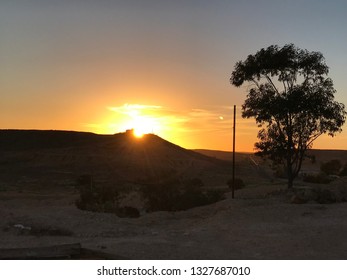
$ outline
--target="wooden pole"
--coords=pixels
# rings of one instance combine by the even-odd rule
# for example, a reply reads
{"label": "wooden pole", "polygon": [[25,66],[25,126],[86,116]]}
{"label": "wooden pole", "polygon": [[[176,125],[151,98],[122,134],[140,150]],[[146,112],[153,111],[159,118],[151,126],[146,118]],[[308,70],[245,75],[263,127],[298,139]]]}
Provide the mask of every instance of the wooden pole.
{"label": "wooden pole", "polygon": [[232,197],[234,200],[235,183],[235,140],[236,122],[236,105],[234,105],[233,125],[233,162],[232,179]]}

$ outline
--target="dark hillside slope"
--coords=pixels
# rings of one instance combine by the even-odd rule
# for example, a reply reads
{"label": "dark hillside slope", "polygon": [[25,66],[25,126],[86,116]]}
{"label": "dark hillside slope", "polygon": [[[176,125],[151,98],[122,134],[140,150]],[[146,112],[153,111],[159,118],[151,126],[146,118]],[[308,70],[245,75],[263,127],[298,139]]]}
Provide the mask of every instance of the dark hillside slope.
{"label": "dark hillside slope", "polygon": [[112,135],[99,135],[91,133],[63,131],[17,130],[0,130],[0,180],[17,185],[26,184],[45,186],[74,180],[79,176],[85,174],[92,175],[96,181],[115,184],[121,182],[135,183],[162,180],[173,178],[181,180],[197,177],[203,179],[209,177],[211,173],[215,174],[228,172],[229,163],[222,160],[212,158],[178,146],[152,134],[145,135],[141,138],[135,138],[131,132]]}
{"label": "dark hillside slope", "polygon": [[38,149],[61,148],[66,147],[79,146],[91,144],[105,140],[108,136],[84,132],[65,131],[45,130],[0,130],[0,150],[12,150],[16,151],[32,149]]}

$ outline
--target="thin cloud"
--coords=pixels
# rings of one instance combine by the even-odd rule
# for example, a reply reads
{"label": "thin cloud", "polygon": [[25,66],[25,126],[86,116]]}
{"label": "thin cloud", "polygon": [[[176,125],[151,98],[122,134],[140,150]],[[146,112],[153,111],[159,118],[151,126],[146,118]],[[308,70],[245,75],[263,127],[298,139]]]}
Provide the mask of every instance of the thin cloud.
{"label": "thin cloud", "polygon": [[153,105],[133,104],[125,104],[121,106],[111,107],[107,107],[108,110],[122,114],[128,115],[132,116],[132,115],[141,113],[156,111],[160,110],[162,108],[161,106]]}
{"label": "thin cloud", "polygon": [[[157,105],[135,104],[125,104],[118,106],[111,106],[106,109],[116,114],[113,117],[111,122],[105,123],[96,123],[84,124],[85,127],[106,131],[122,132],[124,128],[121,124],[122,120],[140,117],[144,117],[148,116],[156,121],[160,126],[160,130],[164,133],[174,132],[180,134],[182,138],[185,135],[202,135],[205,133],[223,135],[229,135],[232,133],[233,121],[233,106],[210,106],[206,108],[195,108],[188,110],[177,110]],[[256,135],[257,128],[253,119],[245,119],[241,118],[241,110],[240,107],[237,111],[237,130],[239,134],[248,135]]]}

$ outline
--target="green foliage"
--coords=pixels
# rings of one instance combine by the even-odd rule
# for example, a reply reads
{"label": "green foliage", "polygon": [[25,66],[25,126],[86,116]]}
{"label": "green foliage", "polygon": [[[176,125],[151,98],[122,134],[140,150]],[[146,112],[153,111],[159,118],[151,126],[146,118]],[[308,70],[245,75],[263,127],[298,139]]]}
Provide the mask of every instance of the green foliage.
{"label": "green foliage", "polygon": [[[224,193],[220,191],[213,190],[207,191],[202,190],[200,186],[184,185],[179,184],[179,182],[168,181],[163,183],[157,184],[147,185],[143,187],[143,195],[146,199],[147,203],[146,207],[148,212],[159,211],[175,211],[186,210],[191,208],[209,204],[214,203],[224,198]],[[193,181],[197,182],[196,180]]]}
{"label": "green foliage", "polygon": [[341,167],[342,169],[342,164],[339,160],[335,159],[321,164],[320,170],[326,174],[329,175],[339,175],[340,171]]}
{"label": "green foliage", "polygon": [[250,86],[245,102],[242,107],[242,117],[247,118],[254,117],[260,128],[258,135],[260,141],[254,144],[259,154],[269,158],[278,164],[284,165],[287,170],[288,178],[288,187],[292,186],[293,179],[298,175],[306,150],[310,149],[314,141],[321,135],[325,133],[332,136],[341,131],[347,114],[343,104],[334,101],[335,90],[331,79],[327,77],[328,67],[325,63],[323,55],[318,52],[311,52],[297,48],[292,43],[281,48],[275,45],[260,50],[254,55],[249,55],[245,61],[239,61],[235,66],[230,79],[231,83],[239,88],[244,82],[249,82]]}

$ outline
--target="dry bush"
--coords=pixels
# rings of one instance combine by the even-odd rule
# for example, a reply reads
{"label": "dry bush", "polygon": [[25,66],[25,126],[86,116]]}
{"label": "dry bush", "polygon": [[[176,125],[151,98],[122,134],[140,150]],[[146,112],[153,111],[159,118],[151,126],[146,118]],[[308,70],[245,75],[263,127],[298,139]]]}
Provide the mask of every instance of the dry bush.
{"label": "dry bush", "polygon": [[301,204],[309,202],[316,202],[320,204],[327,204],[339,202],[343,202],[343,201],[339,196],[336,190],[332,189],[324,188],[314,188],[306,187],[304,188],[299,188],[294,190],[294,194],[292,198],[291,199],[291,203],[297,204]]}
{"label": "dry bush", "polygon": [[339,175],[340,171],[341,167],[342,169],[342,165],[340,161],[340,160],[335,159],[321,164],[320,170],[326,174],[329,175]]}
{"label": "dry bush", "polygon": [[304,175],[303,180],[305,182],[319,184],[327,184],[331,182],[332,180],[333,179],[329,177],[324,174],[320,174],[322,173],[318,174],[308,174]]}
{"label": "dry bush", "polygon": [[148,212],[159,211],[176,211],[185,210],[196,207],[211,204],[223,199],[224,199],[224,192],[217,190],[212,190],[206,191],[201,188],[200,181],[193,179],[190,183],[183,185],[176,181],[170,181],[158,184],[147,185],[142,188],[143,195],[146,200],[146,209]]}
{"label": "dry bush", "polygon": [[[240,178],[235,178],[235,184],[234,189],[236,190],[241,189],[245,187],[245,185],[244,181]],[[231,179],[230,178],[227,182],[227,184],[229,187],[230,188],[234,187],[233,186],[233,180]]]}
{"label": "dry bush", "polygon": [[339,174],[339,176],[347,176],[347,162],[343,167]]}
{"label": "dry bush", "polygon": [[75,204],[79,209],[97,212],[115,213],[118,216],[124,218],[124,217],[135,218],[139,217],[140,215],[139,211],[135,208],[131,207],[119,207],[120,193],[116,187],[111,185],[104,185],[100,186],[96,185],[91,175],[83,175],[78,178],[77,182],[78,184],[77,188],[79,192],[80,196],[76,201]]}

